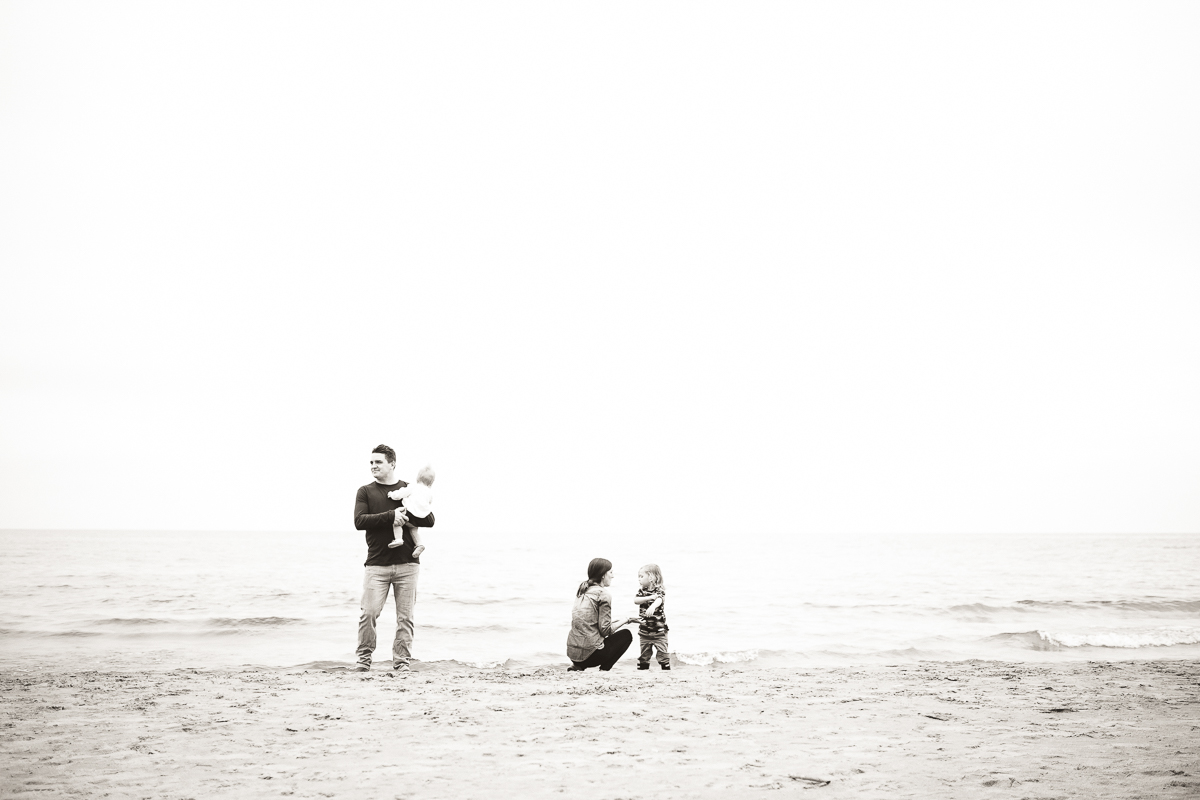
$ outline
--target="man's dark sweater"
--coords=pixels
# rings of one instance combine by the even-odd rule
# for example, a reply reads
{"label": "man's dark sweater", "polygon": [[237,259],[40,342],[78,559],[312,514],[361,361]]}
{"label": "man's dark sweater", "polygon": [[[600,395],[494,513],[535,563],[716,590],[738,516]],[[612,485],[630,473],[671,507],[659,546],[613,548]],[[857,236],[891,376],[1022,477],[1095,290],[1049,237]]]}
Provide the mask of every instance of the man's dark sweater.
{"label": "man's dark sweater", "polygon": [[[361,487],[357,490],[354,515],[355,528],[364,531],[369,554],[363,566],[386,566],[409,563],[419,563],[419,558],[413,558],[413,543],[410,536],[405,536],[403,544],[395,548],[389,548],[388,544],[396,539],[393,530],[396,509],[402,506],[401,501],[394,501],[387,496],[388,492],[407,486],[406,482],[398,481],[391,485],[384,485],[374,482]],[[409,525],[420,527],[433,527],[435,516],[431,513],[424,518],[409,517]]]}

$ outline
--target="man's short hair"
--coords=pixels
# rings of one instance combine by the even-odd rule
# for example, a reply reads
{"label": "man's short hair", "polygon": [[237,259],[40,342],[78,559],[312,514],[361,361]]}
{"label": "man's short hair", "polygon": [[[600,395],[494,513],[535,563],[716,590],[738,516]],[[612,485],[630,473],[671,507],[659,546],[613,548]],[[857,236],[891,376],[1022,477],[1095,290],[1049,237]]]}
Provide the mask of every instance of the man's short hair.
{"label": "man's short hair", "polygon": [[396,454],[393,448],[383,444],[379,444],[370,452],[384,455],[388,462],[393,465],[396,463]]}

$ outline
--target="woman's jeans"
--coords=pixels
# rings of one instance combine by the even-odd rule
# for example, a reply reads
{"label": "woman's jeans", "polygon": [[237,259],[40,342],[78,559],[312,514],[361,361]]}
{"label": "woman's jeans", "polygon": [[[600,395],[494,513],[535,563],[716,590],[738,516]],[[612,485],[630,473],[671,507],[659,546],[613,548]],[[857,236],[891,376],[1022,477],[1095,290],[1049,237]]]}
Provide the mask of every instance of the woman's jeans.
{"label": "woman's jeans", "polygon": [[366,566],[365,571],[358,636],[357,657],[359,663],[369,666],[377,643],[376,622],[382,611],[390,587],[394,596],[396,611],[396,628],[392,654],[393,669],[409,661],[414,630],[413,617],[419,568],[419,564],[408,563],[389,566]]}
{"label": "woman's jeans", "polygon": [[627,629],[622,629],[605,638],[603,647],[594,651],[583,661],[573,663],[575,670],[583,670],[598,665],[601,671],[608,671],[619,660],[632,643],[632,633]]}

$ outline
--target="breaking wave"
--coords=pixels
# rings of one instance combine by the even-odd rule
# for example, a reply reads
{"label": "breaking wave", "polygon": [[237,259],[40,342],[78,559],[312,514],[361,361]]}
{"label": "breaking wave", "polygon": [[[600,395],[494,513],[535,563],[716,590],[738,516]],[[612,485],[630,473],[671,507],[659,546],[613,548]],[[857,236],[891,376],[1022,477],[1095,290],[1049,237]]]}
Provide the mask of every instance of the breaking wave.
{"label": "breaking wave", "polygon": [[1054,632],[1041,630],[1000,634],[988,638],[992,641],[1015,644],[1029,649],[1047,651],[1086,647],[1133,649],[1152,647],[1166,647],[1182,645],[1200,644],[1200,627],[1162,627],[1153,629],[1115,630],[1104,630],[1081,632]]}
{"label": "breaking wave", "polygon": [[673,653],[674,657],[684,664],[699,666],[752,662],[758,660],[760,656],[760,650],[747,650],[745,651],[715,652],[704,652],[692,654],[680,653]]}
{"label": "breaking wave", "polygon": [[273,617],[255,617],[235,619],[231,618],[214,618],[207,621],[209,625],[217,627],[232,627],[236,628],[247,627],[277,627],[305,622],[303,618]]}
{"label": "breaking wave", "polygon": [[1103,612],[1122,611],[1142,614],[1161,615],[1200,614],[1200,600],[1161,600],[1148,598],[1137,600],[1049,601],[1029,600],[1022,600],[1010,605],[991,605],[982,603],[962,604],[948,607],[950,612],[959,614],[966,613],[983,615],[1003,613],[1021,612],[1025,613],[1047,611],[1092,611]]}

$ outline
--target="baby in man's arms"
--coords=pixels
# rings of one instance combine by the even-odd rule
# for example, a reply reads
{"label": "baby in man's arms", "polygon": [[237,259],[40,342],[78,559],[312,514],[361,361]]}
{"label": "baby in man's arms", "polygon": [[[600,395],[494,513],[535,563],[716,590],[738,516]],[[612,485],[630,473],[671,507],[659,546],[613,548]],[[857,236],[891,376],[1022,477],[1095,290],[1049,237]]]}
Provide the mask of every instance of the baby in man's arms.
{"label": "baby in man's arms", "polygon": [[[432,467],[427,465],[418,472],[415,482],[388,493],[389,499],[401,501],[402,506],[408,517],[425,518],[431,513],[432,495],[431,489],[436,476]],[[421,543],[422,535],[417,527],[409,526],[406,531],[413,544],[413,557],[418,557],[426,547]],[[401,546],[405,532],[404,523],[397,522],[394,528],[395,540],[387,545],[390,549]]]}

